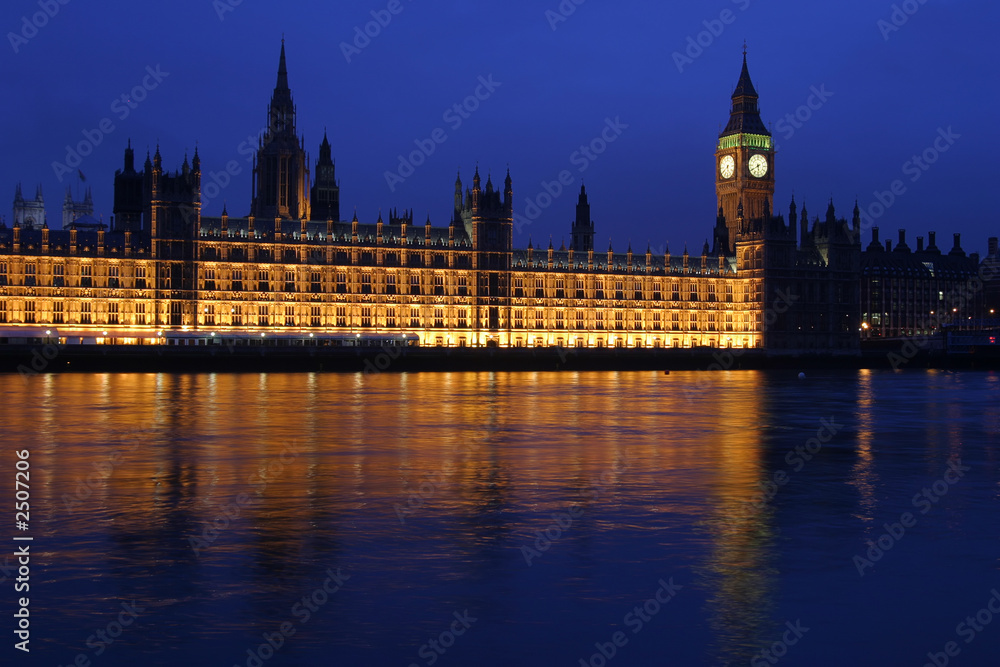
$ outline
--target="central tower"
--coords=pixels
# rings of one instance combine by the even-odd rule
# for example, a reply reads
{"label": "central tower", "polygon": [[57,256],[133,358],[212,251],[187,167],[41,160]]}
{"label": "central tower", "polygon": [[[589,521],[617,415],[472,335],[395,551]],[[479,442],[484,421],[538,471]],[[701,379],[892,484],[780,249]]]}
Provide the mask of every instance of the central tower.
{"label": "central tower", "polygon": [[722,211],[729,234],[729,252],[733,251],[738,231],[740,212],[748,220],[762,218],[773,210],[774,178],[774,148],[771,134],[760,118],[757,93],[750,78],[744,49],[742,69],[738,83],[732,95],[731,117],[724,131],[720,134],[716,152],[716,187],[718,206]]}
{"label": "central tower", "polygon": [[252,207],[252,216],[267,219],[277,218],[306,220],[310,218],[310,177],[303,140],[296,136],[296,112],[288,82],[284,43],[282,39],[277,81],[269,107],[267,131],[260,143],[254,166],[254,187]]}

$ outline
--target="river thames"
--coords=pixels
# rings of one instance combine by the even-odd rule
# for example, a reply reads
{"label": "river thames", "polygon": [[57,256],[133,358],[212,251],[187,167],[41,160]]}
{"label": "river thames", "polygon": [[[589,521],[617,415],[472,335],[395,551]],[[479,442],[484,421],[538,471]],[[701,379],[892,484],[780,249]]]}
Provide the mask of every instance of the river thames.
{"label": "river thames", "polygon": [[[5,466],[0,488],[10,514],[10,536],[31,535],[30,593],[14,593],[15,546],[3,562],[5,610],[30,595],[30,655],[15,650],[13,611],[5,614],[8,664],[169,665],[549,666],[742,665],[996,665],[1000,642],[1000,377],[993,372],[861,371],[796,372],[299,374],[68,374],[0,377]],[[30,525],[24,534],[14,529],[15,453],[26,449],[30,463]]]}

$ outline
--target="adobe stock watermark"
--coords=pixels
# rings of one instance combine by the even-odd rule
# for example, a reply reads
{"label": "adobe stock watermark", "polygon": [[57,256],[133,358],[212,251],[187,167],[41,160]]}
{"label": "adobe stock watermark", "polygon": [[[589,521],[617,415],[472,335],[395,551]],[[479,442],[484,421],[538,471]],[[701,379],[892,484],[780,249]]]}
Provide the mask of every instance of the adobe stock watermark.
{"label": "adobe stock watermark", "polygon": [[[28,378],[36,376],[46,371],[52,361],[56,359],[61,351],[58,345],[58,339],[47,338],[45,343],[32,348],[30,360],[26,363],[19,364],[16,369],[24,384],[28,384]],[[46,332],[47,337],[52,334]]]}
{"label": "adobe stock watermark", "polygon": [[[75,478],[76,485],[72,495],[64,492],[62,499],[66,510],[73,510],[80,506],[91,497],[98,488],[111,477],[114,472],[124,461],[127,455],[132,453],[142,445],[149,443],[149,436],[153,434],[151,428],[132,430],[125,435],[119,434],[118,438],[121,448],[113,450],[105,456],[103,461],[95,461],[92,465],[94,470],[85,477],[79,476]],[[109,442],[114,439],[110,437]]]}
{"label": "adobe stock watermark", "polygon": [[[574,522],[583,516],[586,511],[578,503],[574,503],[564,512],[556,512],[549,515],[552,521],[545,529],[534,531],[535,539],[532,544],[522,545],[519,549],[527,565],[532,566],[534,560],[540,557],[573,526]],[[587,488],[581,490],[581,496],[586,496],[595,501],[607,492],[608,488],[614,481],[614,476],[628,468],[629,459],[628,449],[617,454],[610,469],[603,472],[599,478],[593,478]]]}
{"label": "adobe stock watermark", "polygon": [[9,32],[7,36],[15,55],[19,53],[20,49],[38,34],[40,30],[47,26],[51,20],[59,13],[61,7],[68,4],[71,0],[38,0],[37,5],[41,9],[30,16],[26,15],[22,17],[20,29],[17,33]]}
{"label": "adobe stock watermark", "polygon": [[401,524],[405,525],[407,516],[416,510],[424,507],[426,503],[437,495],[440,487],[446,483],[446,477],[454,471],[453,467],[447,465],[438,472],[425,476],[417,487],[412,487],[408,494],[405,506],[400,503],[394,503],[394,510]]}
{"label": "adobe stock watermark", "polygon": [[[138,620],[140,614],[146,611],[146,607],[138,605],[135,600],[120,603],[121,611],[103,627],[97,629],[85,639],[85,646],[93,652],[93,658],[97,658],[104,654],[123,634],[126,630]],[[90,665],[92,660],[88,655],[88,651],[77,653],[74,659],[66,663],[66,667],[79,667]]]}
{"label": "adobe stock watermark", "polygon": [[[825,84],[821,84],[818,88],[814,85],[810,87],[810,94],[802,105],[778,120],[775,126],[776,131],[782,134],[782,139],[787,140],[791,139],[797,130],[801,129],[813,116],[815,112],[820,110],[834,93],[827,90]],[[780,146],[775,144],[774,151],[780,150]]]}
{"label": "adobe stock watermark", "polygon": [[[575,183],[576,178],[573,172],[567,169],[559,172],[555,180],[549,181],[544,180],[540,182],[541,190],[533,197],[526,197],[523,212],[514,212],[513,217],[513,227],[519,233],[527,226],[536,221],[567,189]],[[596,136],[570,154],[569,161],[579,174],[586,172],[590,165],[606,152],[609,146],[620,138],[629,125],[620,121],[620,115],[614,118],[606,117],[604,126]]]}
{"label": "adobe stock watermark", "polygon": [[905,0],[901,3],[892,5],[890,14],[888,20],[881,18],[876,22],[876,26],[879,30],[886,43],[892,33],[900,30],[908,21],[919,10],[922,5],[926,4],[927,0]]}
{"label": "adobe stock watermark", "polygon": [[286,620],[277,625],[273,632],[265,632],[260,635],[264,641],[256,646],[246,649],[246,659],[242,664],[234,663],[233,667],[261,667],[274,656],[297,631],[302,626],[306,625],[310,620],[344,585],[353,575],[343,573],[341,568],[330,567],[325,571],[326,579],[312,591],[303,596],[292,605],[289,611],[290,616],[298,621],[298,627],[290,620]]}
{"label": "adobe stock watermark", "polygon": [[587,0],[562,0],[554,11],[549,9],[545,11],[544,16],[548,23],[552,31],[558,30],[559,24],[564,22],[576,12],[578,6],[582,5]]}
{"label": "adobe stock watermark", "polygon": [[371,359],[365,359],[364,366],[363,375],[368,376],[377,375],[388,370],[394,361],[405,355],[405,347],[392,345],[388,345],[380,347],[380,352]]}
{"label": "adobe stock watermark", "polygon": [[[683,52],[674,51],[671,56],[680,74],[684,72],[685,67],[694,63],[723,33],[727,27],[736,21],[738,14],[726,7],[719,14],[718,18],[705,20],[701,23],[705,29],[694,35],[687,36],[687,45]],[[732,4],[737,5],[740,11],[746,11],[750,6],[752,0],[731,0]]]}
{"label": "adobe stock watermark", "polygon": [[[428,667],[435,664],[448,650],[455,645],[457,639],[466,633],[479,618],[470,615],[469,610],[465,609],[461,614],[457,611],[453,612],[454,619],[450,623],[448,629],[444,630],[436,637],[430,639],[418,649],[418,656],[423,659]],[[409,667],[420,667],[420,663],[410,663]]]}
{"label": "adobe stock watermark", "polygon": [[[439,493],[440,487],[446,484],[447,476],[453,473],[457,467],[446,460],[439,471],[427,474],[422,478],[420,484],[415,487],[407,485],[408,494],[405,505],[396,502],[393,507],[401,525],[406,525],[406,518],[417,510],[422,508]],[[475,442],[464,442],[460,444],[455,452],[456,457],[462,455],[471,455],[479,452],[483,444],[487,442],[496,429],[488,427]]]}
{"label": "adobe stock watermark", "polygon": [[[835,417],[825,418],[820,419],[820,425],[815,436],[808,439],[803,443],[788,451],[783,459],[790,468],[791,472],[798,473],[817,455],[824,445],[830,442],[843,426],[836,423]],[[763,492],[749,503],[757,510],[763,509],[767,503],[777,495],[779,489],[787,484],[791,476],[784,470],[777,470],[771,475],[771,479],[759,481],[758,485]]]}
{"label": "adobe stock watermark", "polygon": [[[983,607],[978,610],[974,615],[970,614],[957,624],[955,632],[959,637],[964,639],[965,645],[969,644],[992,623],[995,615],[1000,615],[1000,592],[994,587],[990,592],[991,596]],[[948,641],[941,652],[927,652],[928,661],[923,667],[947,667],[951,661],[950,659],[958,656],[961,652],[961,648],[957,641]]]}
{"label": "adobe stock watermark", "polygon": [[201,534],[187,536],[187,543],[198,557],[221,537],[242,514],[245,509],[249,509],[261,502],[261,497],[270,482],[274,481],[282,475],[286,466],[291,464],[300,453],[296,442],[284,447],[279,455],[270,459],[248,476],[247,482],[252,488],[255,495],[252,496],[245,492],[240,492],[227,504],[217,508],[217,512],[211,521],[203,522]]}
{"label": "adobe stock watermark", "polygon": [[[203,173],[201,195],[201,210],[205,210],[211,201],[215,200],[233,183],[234,179],[244,171],[244,167],[236,159],[230,159],[223,170],[217,172],[212,170]],[[241,141],[234,151],[242,157],[247,165],[251,164],[256,155],[259,141],[266,136],[277,112],[269,112],[268,124],[259,128],[256,134],[251,134]],[[182,205],[181,212],[189,222],[196,214],[194,207]]]}
{"label": "adobe stock watermark", "polygon": [[[762,317],[765,326],[769,327],[776,323],[779,317],[788,312],[800,298],[797,294],[790,294],[780,289],[775,289],[775,298],[764,311]],[[752,348],[745,347],[743,348],[725,348],[718,352],[714,352],[712,357],[715,361],[707,366],[704,370],[709,371],[730,370],[744,354]],[[699,374],[694,381],[686,384],[685,389],[685,396],[688,402],[701,398],[706,389],[712,388],[714,384],[709,376],[704,374]]]}
{"label": "adobe stock watermark", "polygon": [[[911,184],[916,182],[963,136],[953,131],[952,126],[946,128],[938,127],[937,135],[923,151],[913,155],[901,165],[901,170]],[[860,207],[861,230],[868,230],[891,208],[898,199],[907,193],[908,189],[903,179],[894,179],[886,191],[875,190],[873,194],[875,201],[865,206]],[[854,242],[854,231],[849,225],[845,229],[850,239]]]}
{"label": "adobe stock watermark", "polygon": [[243,0],[213,0],[212,6],[215,11],[220,22],[224,21],[227,14],[232,12],[243,3]]}
{"label": "adobe stock watermark", "polygon": [[[416,148],[406,155],[400,154],[398,157],[399,163],[395,171],[385,171],[384,176],[391,193],[395,191],[396,187],[404,182],[436,152],[438,146],[446,142],[449,136],[443,127],[436,127],[427,138],[413,140]],[[494,80],[493,74],[477,77],[478,84],[471,94],[446,109],[442,115],[442,120],[452,132],[457,131],[485,101],[489,99],[503,83]]]}
{"label": "adobe stock watermark", "polygon": [[338,45],[347,63],[351,63],[353,57],[358,55],[371,44],[374,39],[381,35],[383,30],[390,25],[394,17],[399,15],[406,8],[400,0],[389,0],[385,9],[372,10],[370,14],[373,20],[367,22],[363,26],[359,25],[354,27],[354,38],[350,43],[343,41]]}
{"label": "adobe stock watermark", "polygon": [[788,629],[783,633],[781,639],[772,643],[770,647],[762,650],[753,657],[750,662],[751,667],[765,667],[776,664],[782,658],[788,654],[789,648],[797,644],[810,628],[803,626],[800,620],[796,620],[794,624],[788,620],[784,626]]}
{"label": "adobe stock watermark", "polygon": [[[902,512],[897,522],[883,524],[884,532],[876,539],[867,541],[869,547],[863,555],[854,555],[852,561],[861,577],[866,575],[865,569],[872,568],[889,551],[904,538],[907,530],[915,526],[918,518],[911,512]],[[951,487],[960,481],[971,468],[962,465],[960,458],[956,457],[949,461],[943,476],[914,495],[911,501],[913,507],[920,510],[921,515],[927,514],[949,491]]]}
{"label": "adobe stock watermark", "polygon": [[[948,292],[938,308],[918,324],[920,331],[932,331],[940,328],[952,319],[952,309],[963,310],[970,303],[974,303],[977,294],[985,289],[986,283],[996,278],[995,269],[988,263],[982,263],[979,268],[976,277],[970,279],[963,285],[959,285]],[[934,337],[934,334],[923,333],[907,337],[898,350],[887,353],[887,359],[894,371],[910,363],[918,355],[920,350],[926,348]]]}
{"label": "adobe stock watermark", "polygon": [[[672,577],[665,582],[662,578],[658,580],[659,587],[650,598],[639,604],[635,605],[633,609],[624,615],[622,623],[631,630],[633,637],[643,630],[685,586],[674,583]],[[609,641],[605,642],[597,641],[594,645],[596,651],[587,658],[579,658],[579,667],[605,667],[632,638],[623,631],[619,630],[612,634]]]}
{"label": "adobe stock watermark", "polygon": [[[57,178],[62,183],[64,176],[75,174],[85,158],[93,153],[103,142],[105,138],[116,130],[116,126],[110,117],[105,117],[98,122],[97,127],[91,130],[85,129],[82,132],[84,138],[75,145],[67,145],[65,160],[61,162],[53,162],[52,167]],[[120,122],[126,120],[137,107],[148,97],[149,93],[156,89],[171,73],[163,71],[158,63],[155,67],[147,66],[145,70],[147,73],[136,86],[111,101],[110,110]]]}

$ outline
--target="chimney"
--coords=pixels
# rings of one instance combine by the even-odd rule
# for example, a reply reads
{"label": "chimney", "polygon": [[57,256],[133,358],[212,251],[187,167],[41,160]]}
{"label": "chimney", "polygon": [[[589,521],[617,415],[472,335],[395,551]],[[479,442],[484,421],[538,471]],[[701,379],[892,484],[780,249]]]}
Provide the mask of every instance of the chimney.
{"label": "chimney", "polygon": [[876,245],[879,244],[879,226],[873,226],[872,231],[872,243]]}
{"label": "chimney", "polygon": [[928,249],[936,248],[936,242],[935,238],[936,236],[936,231],[930,231],[928,234]]}
{"label": "chimney", "polygon": [[918,236],[917,239],[917,252],[923,252],[924,248],[924,237],[922,236]]}
{"label": "chimney", "polygon": [[898,245],[905,245],[905,229],[899,229],[898,232]]}
{"label": "chimney", "polygon": [[885,250],[889,253],[892,249],[891,244],[891,240],[886,238],[885,243]]}

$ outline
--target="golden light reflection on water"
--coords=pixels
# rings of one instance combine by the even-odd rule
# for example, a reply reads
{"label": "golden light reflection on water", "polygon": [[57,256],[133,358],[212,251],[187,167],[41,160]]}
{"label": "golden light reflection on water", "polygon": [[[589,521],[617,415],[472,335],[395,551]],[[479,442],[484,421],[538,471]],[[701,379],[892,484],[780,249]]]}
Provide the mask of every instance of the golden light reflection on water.
{"label": "golden light reflection on water", "polygon": [[878,507],[877,496],[875,492],[879,481],[873,465],[874,459],[873,450],[875,401],[872,372],[866,369],[859,371],[856,421],[858,430],[856,451],[857,460],[852,469],[851,484],[858,490],[858,509],[855,516],[864,522],[869,530],[873,530],[875,517]]}
{"label": "golden light reflection on water", "polygon": [[[762,453],[778,419],[769,412],[767,375],[754,372],[703,374],[676,372],[667,377],[651,373],[453,373],[408,375],[238,374],[171,375],[157,374],[40,376],[31,381],[32,407],[11,414],[8,429],[23,436],[44,481],[35,496],[48,534],[75,537],[77,544],[58,558],[156,572],[170,565],[183,567],[195,581],[220,558],[246,558],[255,568],[276,569],[293,580],[297,575],[290,554],[335,553],[345,557],[406,537],[403,524],[424,526],[435,552],[413,556],[467,562],[492,544],[512,548],[546,522],[541,518],[577,502],[602,519],[587,530],[610,534],[625,527],[661,531],[664,549],[672,546],[672,529],[686,524],[698,526],[707,556],[698,569],[707,593],[708,616],[722,656],[743,656],[764,632],[773,594],[771,510],[750,505],[768,471]],[[861,406],[862,442],[854,476],[867,514],[872,483],[870,441]],[[209,540],[200,556],[177,534]]]}

